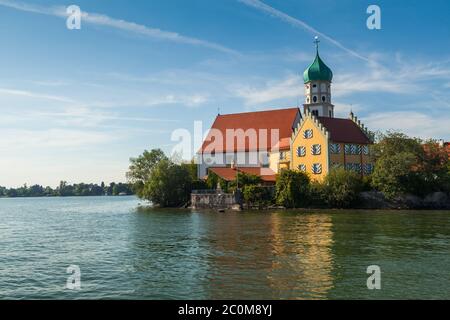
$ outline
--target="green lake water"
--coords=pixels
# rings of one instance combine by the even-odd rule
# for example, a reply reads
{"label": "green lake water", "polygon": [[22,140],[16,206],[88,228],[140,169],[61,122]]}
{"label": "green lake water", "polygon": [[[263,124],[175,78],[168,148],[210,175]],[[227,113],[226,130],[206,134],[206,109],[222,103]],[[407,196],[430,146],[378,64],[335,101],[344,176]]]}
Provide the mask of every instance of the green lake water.
{"label": "green lake water", "polygon": [[[138,210],[139,201],[133,197],[90,197],[78,198],[0,199],[0,299],[347,299],[411,299],[450,299],[450,211],[394,212],[375,211],[263,212],[222,213],[175,210]],[[78,265],[81,271],[81,291],[65,289],[68,275],[65,270],[71,265]],[[381,269],[381,290],[368,290],[366,268],[371,265],[378,265]]]}

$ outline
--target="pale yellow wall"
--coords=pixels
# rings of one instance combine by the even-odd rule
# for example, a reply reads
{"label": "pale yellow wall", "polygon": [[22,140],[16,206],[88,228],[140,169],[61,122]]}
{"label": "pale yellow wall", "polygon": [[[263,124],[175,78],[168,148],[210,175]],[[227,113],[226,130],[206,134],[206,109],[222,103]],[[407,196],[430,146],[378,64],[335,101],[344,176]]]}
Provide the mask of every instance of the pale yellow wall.
{"label": "pale yellow wall", "polygon": [[[316,126],[311,118],[306,117],[298,133],[292,143],[291,157],[292,155],[291,166],[291,170],[299,170],[298,168],[300,164],[306,164],[306,172],[313,180],[322,181],[328,173],[328,140],[324,133]],[[321,155],[311,155],[311,146],[316,144],[321,144]],[[322,166],[322,174],[314,174],[312,170],[312,165],[319,162]],[[306,147],[306,157],[297,157],[297,147],[302,146]],[[310,139],[305,139],[303,135],[304,131],[309,129],[313,129],[313,137]]]}
{"label": "pale yellow wall", "polygon": [[[291,156],[291,154],[290,150],[283,150],[276,152],[272,152],[270,155],[270,166],[269,164],[270,169],[274,171],[275,173],[279,173],[280,168],[281,169],[289,169],[289,164]],[[284,152],[286,157],[286,160],[282,161],[280,161],[280,152]]]}

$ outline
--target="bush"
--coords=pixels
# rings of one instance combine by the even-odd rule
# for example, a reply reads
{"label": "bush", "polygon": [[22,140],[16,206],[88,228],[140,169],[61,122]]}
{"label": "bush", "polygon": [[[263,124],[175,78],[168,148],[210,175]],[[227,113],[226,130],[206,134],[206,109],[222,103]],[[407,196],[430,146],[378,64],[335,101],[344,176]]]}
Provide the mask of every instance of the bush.
{"label": "bush", "polygon": [[309,203],[308,197],[308,193],[310,181],[309,177],[305,173],[289,170],[284,170],[277,176],[276,187],[276,203],[281,206],[288,208],[296,208],[300,207],[305,206]]}
{"label": "bush", "polygon": [[261,186],[253,185],[246,185],[243,189],[243,194],[244,200],[247,206],[247,208],[256,206],[260,209],[269,205],[272,199],[272,194],[270,188]]}
{"label": "bush", "polygon": [[209,189],[209,187],[207,183],[205,181],[196,179],[197,180],[193,180],[191,186],[191,190],[204,190]]}
{"label": "bush", "polygon": [[324,185],[321,183],[316,181],[312,181],[310,185],[308,195],[310,204],[315,207],[326,207],[327,205],[326,200],[325,202],[326,196],[325,192],[326,192]]}
{"label": "bush", "polygon": [[363,186],[361,177],[356,172],[348,171],[342,168],[338,168],[330,171],[330,172],[326,177],[323,184],[324,190],[324,201],[330,206],[336,208],[344,208],[351,207],[357,200],[359,192],[361,192]]}

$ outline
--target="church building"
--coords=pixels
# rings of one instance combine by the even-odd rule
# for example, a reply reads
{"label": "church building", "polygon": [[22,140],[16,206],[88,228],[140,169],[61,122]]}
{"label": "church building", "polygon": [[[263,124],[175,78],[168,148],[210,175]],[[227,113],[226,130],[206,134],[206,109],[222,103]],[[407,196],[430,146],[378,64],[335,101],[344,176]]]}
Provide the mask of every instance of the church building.
{"label": "church building", "polygon": [[316,56],[313,62],[305,71],[303,75],[305,95],[305,102],[301,111],[299,107],[224,115],[218,115],[197,156],[199,166],[198,172],[199,178],[206,178],[209,172],[213,172],[228,181],[234,180],[238,171],[260,175],[265,182],[274,182],[277,174],[284,169],[299,170],[308,174],[312,180],[320,181],[334,168],[340,167],[356,172],[362,176],[371,174],[373,167],[370,158],[370,146],[373,142],[373,136],[351,111],[348,119],[335,118],[334,107],[332,103],[332,87],[333,73],[320,57],[316,38]]}

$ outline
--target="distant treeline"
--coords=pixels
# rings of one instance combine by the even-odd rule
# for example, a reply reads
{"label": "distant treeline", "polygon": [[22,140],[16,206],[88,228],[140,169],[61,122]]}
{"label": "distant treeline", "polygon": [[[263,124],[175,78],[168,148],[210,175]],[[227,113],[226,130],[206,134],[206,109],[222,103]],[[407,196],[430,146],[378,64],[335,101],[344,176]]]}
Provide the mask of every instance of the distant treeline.
{"label": "distant treeline", "polygon": [[130,195],[134,194],[130,184],[124,183],[111,183],[107,186],[103,181],[100,185],[96,184],[90,184],[80,183],[71,185],[64,181],[61,181],[59,186],[55,188],[45,187],[38,185],[29,186],[25,185],[19,188],[10,188],[0,187],[0,197],[7,197],[11,198],[22,197],[59,197],[82,196],[109,196]]}

